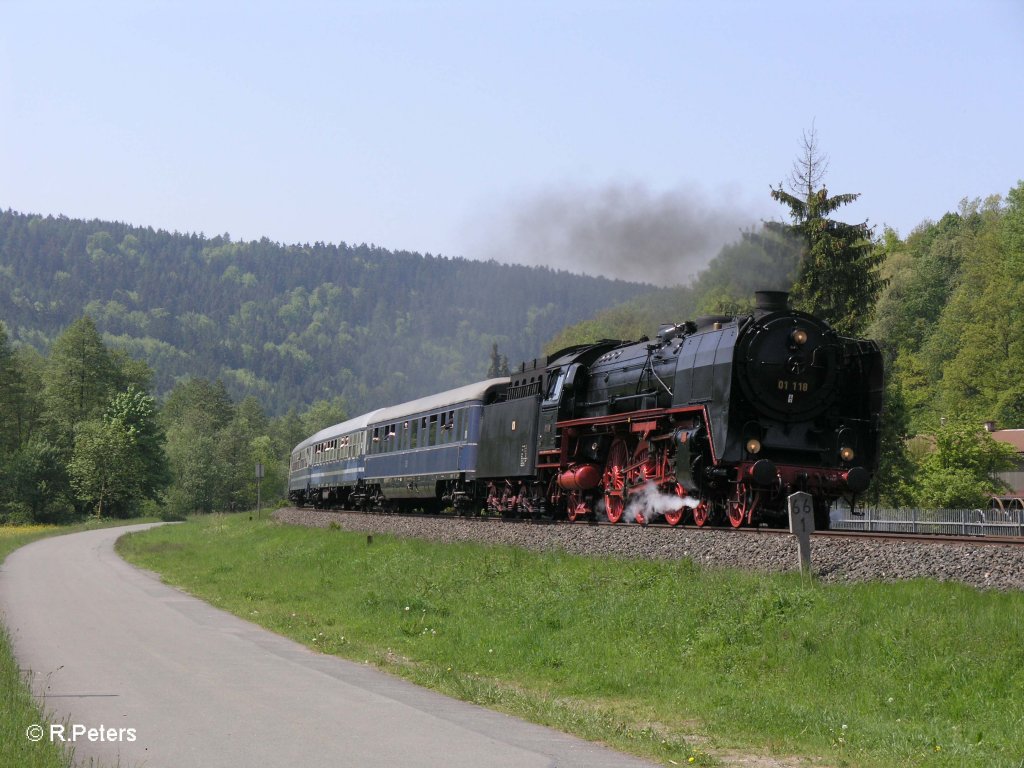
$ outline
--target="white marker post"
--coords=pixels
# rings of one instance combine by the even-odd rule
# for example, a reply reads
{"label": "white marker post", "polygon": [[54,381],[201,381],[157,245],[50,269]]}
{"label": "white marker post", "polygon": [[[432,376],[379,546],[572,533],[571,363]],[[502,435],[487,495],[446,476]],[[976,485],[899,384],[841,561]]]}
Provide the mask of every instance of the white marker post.
{"label": "white marker post", "polygon": [[813,497],[807,492],[795,492],[788,497],[788,504],[790,527],[790,532],[797,536],[799,548],[799,565],[802,573],[810,574],[811,562],[810,536],[814,531],[814,510]]}

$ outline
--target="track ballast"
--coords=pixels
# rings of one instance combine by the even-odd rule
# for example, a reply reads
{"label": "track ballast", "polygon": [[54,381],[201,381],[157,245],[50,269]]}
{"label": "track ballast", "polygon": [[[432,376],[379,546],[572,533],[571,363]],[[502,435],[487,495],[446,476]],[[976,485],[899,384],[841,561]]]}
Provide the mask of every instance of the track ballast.
{"label": "track ballast", "polygon": [[[423,538],[443,542],[477,542],[520,547],[534,551],[560,551],[583,555],[612,555],[635,558],[664,559],[689,558],[703,566],[718,568],[737,568],[767,573],[797,571],[796,542],[784,532],[753,529],[749,532],[629,525],[563,524],[486,524],[486,518],[467,518],[444,515],[410,516],[393,514],[377,515],[287,507],[274,513],[274,518],[283,523],[325,528],[334,525],[345,530]],[[850,535],[835,531],[812,536],[812,571],[821,582],[894,581],[917,578],[953,581],[983,589],[1024,590],[1024,547],[1020,543],[990,542],[984,539],[942,540],[938,537],[899,538],[892,535]]]}

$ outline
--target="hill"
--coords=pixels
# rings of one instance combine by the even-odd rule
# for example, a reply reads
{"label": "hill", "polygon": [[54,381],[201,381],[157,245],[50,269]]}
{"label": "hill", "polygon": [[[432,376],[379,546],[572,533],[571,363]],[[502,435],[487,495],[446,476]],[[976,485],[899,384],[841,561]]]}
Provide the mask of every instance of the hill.
{"label": "hill", "polygon": [[233,242],[230,237],[174,233],[120,223],[25,214],[9,210],[0,212],[0,316],[13,340],[45,351],[59,332],[84,313],[92,317],[106,342],[148,362],[155,372],[155,392],[163,394],[189,375],[222,380],[235,400],[254,394],[271,414],[343,395],[353,413],[457,385],[485,376],[493,343],[512,362],[537,356],[545,342],[567,325],[652,290],[647,286],[555,271],[388,250],[371,245],[324,244],[283,245],[269,240]]}

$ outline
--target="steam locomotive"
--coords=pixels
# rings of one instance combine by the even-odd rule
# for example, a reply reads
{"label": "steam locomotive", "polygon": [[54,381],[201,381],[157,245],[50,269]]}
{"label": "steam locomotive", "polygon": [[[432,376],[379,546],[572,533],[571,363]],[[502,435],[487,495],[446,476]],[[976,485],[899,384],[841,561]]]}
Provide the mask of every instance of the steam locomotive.
{"label": "steam locomotive", "polygon": [[883,360],[874,341],[840,337],[824,320],[790,308],[786,292],[758,291],[755,310],[750,316],[709,316],[661,328],[656,338],[629,342],[610,340],[576,346],[522,364],[510,377],[494,378],[371,412],[321,431],[296,446],[291,456],[288,497],[297,505],[383,510],[413,508],[435,511],[450,508],[462,513],[640,522],[748,525],[782,525],[786,519],[786,496],[800,489],[813,495],[816,527],[827,529],[831,504],[844,497],[852,504],[867,487],[878,464]]}

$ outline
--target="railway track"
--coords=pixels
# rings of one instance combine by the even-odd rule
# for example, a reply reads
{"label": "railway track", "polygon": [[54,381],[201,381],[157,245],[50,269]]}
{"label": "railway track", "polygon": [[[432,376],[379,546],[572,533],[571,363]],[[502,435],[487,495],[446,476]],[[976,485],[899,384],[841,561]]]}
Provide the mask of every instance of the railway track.
{"label": "railway track", "polygon": [[[746,536],[792,536],[787,529],[763,527],[700,526],[683,524],[673,526],[663,522],[639,524],[633,523],[612,523],[605,520],[593,521],[580,521],[556,520],[548,518],[534,519],[523,517],[502,517],[494,515],[457,515],[403,511],[368,513],[349,510],[323,510],[348,515],[364,515],[370,517],[384,517],[405,518],[428,521],[459,520],[471,523],[540,526],[596,527],[620,530],[643,529]],[[961,535],[839,530],[814,531],[811,538],[824,539],[843,539],[867,541],[881,541],[978,545],[996,545],[1024,547],[1024,537],[1006,536],[965,536]]]}
{"label": "railway track", "polygon": [[[306,508],[277,510],[274,518],[284,523],[409,538],[422,538],[444,543],[468,542],[514,547],[541,552],[557,551],[584,556],[615,556],[633,559],[689,559],[701,567],[738,569],[763,573],[797,571],[796,542],[786,530],[758,528],[742,529],[659,525],[611,524],[591,522],[523,521],[449,515],[366,514],[351,512],[326,512]],[[982,589],[1024,590],[1024,547],[1019,539],[913,535],[871,532],[829,531],[812,535],[812,571],[819,582],[896,581],[921,578],[958,582]]]}

